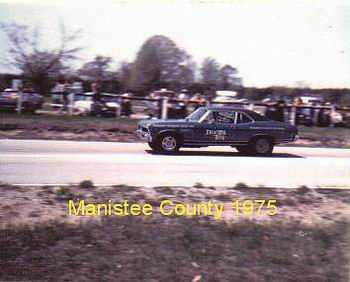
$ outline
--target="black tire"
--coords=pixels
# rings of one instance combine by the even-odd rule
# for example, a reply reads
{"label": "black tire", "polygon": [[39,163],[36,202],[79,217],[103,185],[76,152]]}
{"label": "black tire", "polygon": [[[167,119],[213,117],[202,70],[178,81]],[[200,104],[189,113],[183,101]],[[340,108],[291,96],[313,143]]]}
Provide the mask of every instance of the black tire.
{"label": "black tire", "polygon": [[258,137],[254,139],[253,139],[249,146],[252,153],[256,155],[267,156],[272,154],[273,148],[274,146],[272,141],[271,138],[265,137]]}
{"label": "black tire", "polygon": [[251,150],[249,146],[237,146],[236,148],[238,152],[242,154],[247,155],[251,154]]}
{"label": "black tire", "polygon": [[156,144],[152,142],[148,142],[149,147],[153,150],[156,151],[157,149],[157,148]]}
{"label": "black tire", "polygon": [[167,153],[169,154],[178,152],[178,151],[180,148],[180,138],[175,134],[169,133],[165,133],[160,135],[155,143],[155,150],[163,153]]}

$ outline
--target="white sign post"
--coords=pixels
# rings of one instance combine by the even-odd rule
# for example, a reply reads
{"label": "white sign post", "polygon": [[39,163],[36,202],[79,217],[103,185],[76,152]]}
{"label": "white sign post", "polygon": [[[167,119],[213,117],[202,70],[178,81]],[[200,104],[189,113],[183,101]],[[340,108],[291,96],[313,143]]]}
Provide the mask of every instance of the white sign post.
{"label": "white sign post", "polygon": [[289,119],[290,124],[295,125],[296,125],[296,106],[293,105],[290,110],[290,121]]}
{"label": "white sign post", "polygon": [[71,117],[73,115],[74,109],[74,100],[75,94],[73,91],[72,93],[68,94],[68,113]]}
{"label": "white sign post", "polygon": [[168,111],[168,99],[167,97],[163,97],[162,99],[161,108],[161,118],[163,119],[167,119]]}
{"label": "white sign post", "polygon": [[20,114],[21,114],[22,110],[22,104],[23,98],[23,94],[21,89],[18,90],[17,105],[17,113]]}
{"label": "white sign post", "polygon": [[18,91],[17,94],[17,109],[16,109],[18,114],[21,114],[22,110],[23,97],[22,88],[22,84],[23,86],[22,80],[18,79],[13,79],[12,82],[12,89]]}
{"label": "white sign post", "polygon": [[20,90],[18,89],[22,88],[23,82],[22,84],[22,80],[18,79],[13,79],[12,82],[12,89],[15,90]]}

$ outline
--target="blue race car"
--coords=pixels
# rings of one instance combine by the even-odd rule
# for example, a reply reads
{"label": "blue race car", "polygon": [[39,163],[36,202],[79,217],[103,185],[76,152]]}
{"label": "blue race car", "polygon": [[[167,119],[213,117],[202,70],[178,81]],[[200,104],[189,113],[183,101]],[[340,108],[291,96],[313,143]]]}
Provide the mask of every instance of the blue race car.
{"label": "blue race car", "polygon": [[291,124],[270,120],[254,111],[225,107],[200,107],[186,118],[177,120],[144,120],[139,122],[137,132],[140,137],[146,140],[151,148],[156,151],[164,153],[175,153],[182,147],[195,148],[211,146],[228,146],[235,147],[239,152],[244,154],[265,155],[271,155],[273,148],[276,144],[292,142],[297,139],[297,128]]}

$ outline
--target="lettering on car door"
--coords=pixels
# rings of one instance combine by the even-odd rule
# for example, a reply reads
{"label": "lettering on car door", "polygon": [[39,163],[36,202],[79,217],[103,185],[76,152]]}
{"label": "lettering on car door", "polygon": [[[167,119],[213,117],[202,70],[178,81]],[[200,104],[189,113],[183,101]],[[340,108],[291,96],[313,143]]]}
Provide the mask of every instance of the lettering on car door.
{"label": "lettering on car door", "polygon": [[218,111],[213,113],[215,117],[216,130],[215,133],[215,141],[222,142],[230,142],[234,141],[235,137],[235,124],[236,112],[232,111]]}

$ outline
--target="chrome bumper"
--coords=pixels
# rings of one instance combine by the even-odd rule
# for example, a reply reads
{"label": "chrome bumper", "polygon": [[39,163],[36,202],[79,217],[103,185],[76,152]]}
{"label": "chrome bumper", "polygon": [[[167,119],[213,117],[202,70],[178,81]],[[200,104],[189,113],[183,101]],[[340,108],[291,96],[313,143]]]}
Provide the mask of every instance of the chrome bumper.
{"label": "chrome bumper", "polygon": [[139,129],[135,131],[137,132],[136,133],[140,139],[144,140],[148,142],[152,142],[152,138],[149,132],[146,132],[140,129]]}
{"label": "chrome bumper", "polygon": [[297,141],[299,138],[299,136],[297,135],[293,136],[292,136],[288,138],[278,139],[276,143],[276,144],[280,144],[291,143]]}

